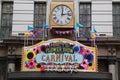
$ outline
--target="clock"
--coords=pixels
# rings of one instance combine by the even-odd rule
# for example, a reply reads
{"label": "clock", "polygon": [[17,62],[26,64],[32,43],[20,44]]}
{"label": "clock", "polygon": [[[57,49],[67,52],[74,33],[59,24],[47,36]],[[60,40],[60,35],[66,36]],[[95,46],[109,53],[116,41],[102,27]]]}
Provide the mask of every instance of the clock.
{"label": "clock", "polygon": [[73,12],[74,9],[73,2],[51,2],[50,15],[50,21],[49,19],[50,23],[50,26],[54,28],[73,28],[74,26],[74,10]]}
{"label": "clock", "polygon": [[59,5],[55,7],[52,12],[52,18],[55,23],[59,25],[65,25],[69,23],[72,18],[72,11],[68,6],[64,5]]}

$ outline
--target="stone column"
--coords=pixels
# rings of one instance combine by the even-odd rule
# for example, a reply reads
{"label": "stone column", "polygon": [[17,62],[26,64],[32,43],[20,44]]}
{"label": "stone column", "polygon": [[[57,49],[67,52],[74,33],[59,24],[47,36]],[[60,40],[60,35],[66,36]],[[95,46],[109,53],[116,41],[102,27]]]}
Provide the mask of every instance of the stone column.
{"label": "stone column", "polygon": [[119,80],[119,69],[118,60],[116,63],[116,80]]}
{"label": "stone column", "polygon": [[49,24],[49,20],[50,10],[50,6],[51,0],[47,0],[47,4],[46,15],[46,23]]}
{"label": "stone column", "polygon": [[[50,8],[51,0],[47,0],[47,4],[46,8],[47,6],[46,11],[46,24],[50,25],[48,24],[50,24],[49,21],[50,12]],[[45,35],[44,35],[47,39],[48,37],[48,32],[49,34],[48,29],[45,30]]]}
{"label": "stone column", "polygon": [[15,70],[15,63],[14,62],[10,62],[9,64],[8,62],[8,72],[14,72]]}
{"label": "stone column", "polygon": [[[81,3],[77,0],[74,0],[74,10],[75,22],[76,25],[76,22],[79,22],[79,10],[75,10],[78,9],[79,9],[79,3]],[[75,27],[76,31],[76,40],[78,36],[79,37],[80,37],[79,32],[79,28],[77,27]]]}
{"label": "stone column", "polygon": [[116,68],[115,61],[113,62],[114,61],[110,61],[109,64],[108,68],[109,66],[109,72],[112,73],[112,80],[116,80],[116,71],[115,66]]}

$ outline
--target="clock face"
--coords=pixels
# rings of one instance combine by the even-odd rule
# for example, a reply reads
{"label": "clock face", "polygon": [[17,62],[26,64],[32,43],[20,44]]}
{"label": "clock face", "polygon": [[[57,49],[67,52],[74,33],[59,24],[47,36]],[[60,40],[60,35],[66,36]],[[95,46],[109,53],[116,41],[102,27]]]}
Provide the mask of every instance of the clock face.
{"label": "clock face", "polygon": [[68,6],[64,5],[59,5],[55,7],[52,12],[52,18],[55,23],[61,25],[65,25],[69,23],[71,21],[72,17],[72,11]]}

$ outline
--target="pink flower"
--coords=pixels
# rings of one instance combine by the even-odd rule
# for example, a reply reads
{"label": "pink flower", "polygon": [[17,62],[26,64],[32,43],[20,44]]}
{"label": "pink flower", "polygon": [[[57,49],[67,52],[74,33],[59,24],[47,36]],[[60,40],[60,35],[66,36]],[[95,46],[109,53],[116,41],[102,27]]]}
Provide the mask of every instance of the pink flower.
{"label": "pink flower", "polygon": [[88,65],[88,63],[87,59],[84,59],[84,60],[81,65],[83,67],[85,68],[83,69],[87,69]]}
{"label": "pink flower", "polygon": [[41,52],[40,46],[36,47],[32,50],[37,54]]}
{"label": "pink flower", "polygon": [[88,49],[86,49],[86,54],[90,54],[90,50]]}
{"label": "pink flower", "polygon": [[85,54],[90,54],[92,52],[90,50],[83,47],[81,47],[81,49],[80,54],[84,55]]}
{"label": "pink flower", "polygon": [[81,47],[80,55],[81,54],[83,55],[86,54],[86,49],[83,47]]}
{"label": "pink flower", "polygon": [[36,66],[36,62],[35,59],[32,59],[28,60],[28,62],[27,67],[31,69],[35,67]]}

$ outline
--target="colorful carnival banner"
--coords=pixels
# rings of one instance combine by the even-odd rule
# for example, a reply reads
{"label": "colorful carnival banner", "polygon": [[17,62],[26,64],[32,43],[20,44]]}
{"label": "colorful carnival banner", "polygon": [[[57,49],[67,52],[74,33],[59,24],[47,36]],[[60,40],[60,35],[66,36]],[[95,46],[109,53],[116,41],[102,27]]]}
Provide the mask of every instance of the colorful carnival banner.
{"label": "colorful carnival banner", "polygon": [[67,39],[61,38],[55,38],[57,39],[52,39],[47,41],[43,41],[35,45],[26,47],[23,47],[22,58],[21,72],[22,71],[48,71],[67,72],[72,71],[79,72],[81,71],[86,72],[84,71],[91,72],[96,72],[97,70],[97,52],[95,47],[91,47],[83,45],[76,41],[72,41]]}

